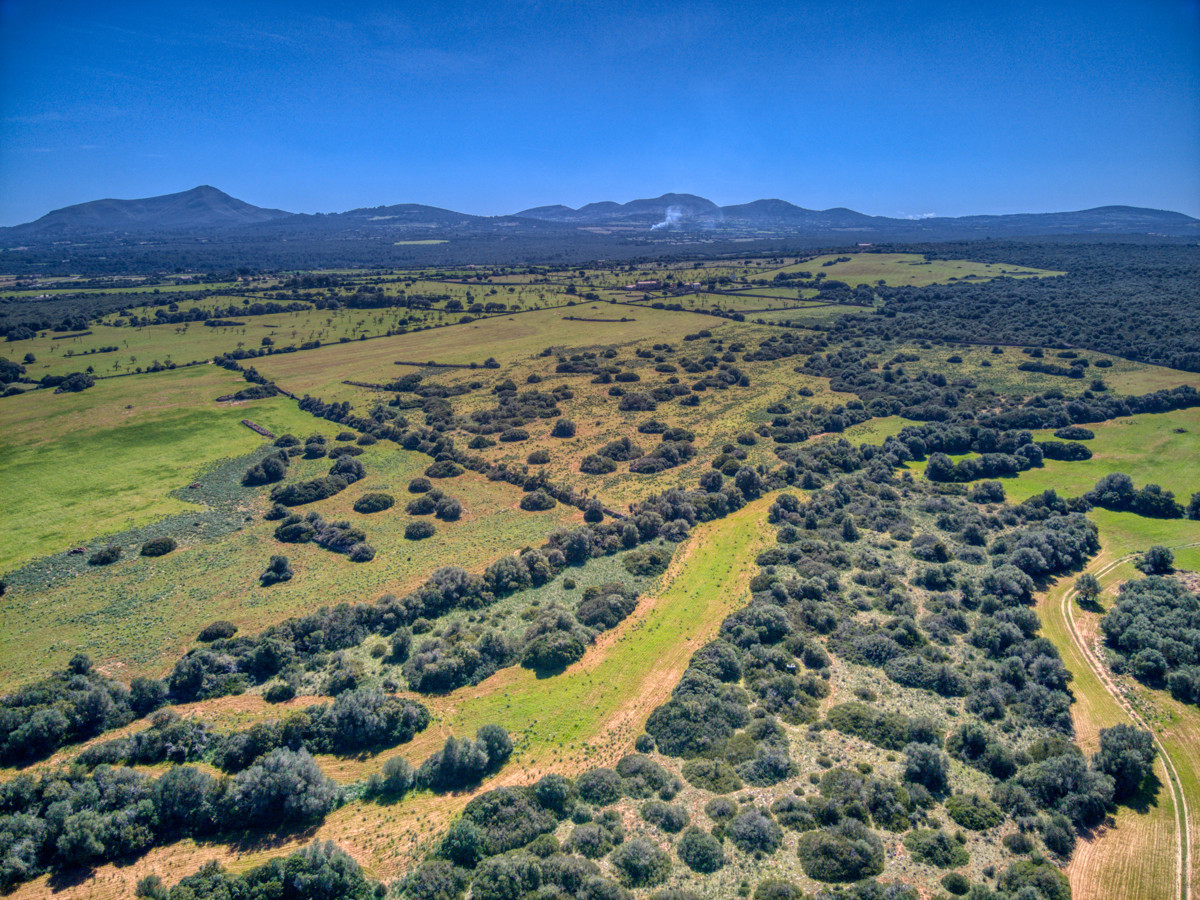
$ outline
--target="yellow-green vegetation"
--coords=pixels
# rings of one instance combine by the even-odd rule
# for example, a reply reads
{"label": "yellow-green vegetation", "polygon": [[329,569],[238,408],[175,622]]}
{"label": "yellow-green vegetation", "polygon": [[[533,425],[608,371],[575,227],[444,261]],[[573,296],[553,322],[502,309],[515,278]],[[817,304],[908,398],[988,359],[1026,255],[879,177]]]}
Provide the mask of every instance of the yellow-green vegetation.
{"label": "yellow-green vegetation", "polygon": [[[257,351],[267,338],[277,347],[297,347],[311,341],[329,343],[377,336],[402,327],[412,327],[412,320],[433,324],[457,321],[462,315],[438,311],[421,313],[402,309],[368,310],[353,309],[309,310],[275,315],[238,317],[239,326],[209,327],[200,322],[133,327],[93,324],[88,335],[66,338],[49,331],[21,344],[22,350],[35,354],[37,362],[26,366],[28,376],[37,380],[45,375],[60,375],[93,368],[97,376],[132,373],[140,369],[204,360],[244,348]],[[101,352],[107,346],[118,349]],[[212,306],[206,301],[197,305]]]}
{"label": "yellow-green vegetation", "polygon": [[924,286],[932,284],[952,283],[957,280],[989,280],[999,277],[1048,277],[1065,274],[1060,272],[1000,263],[978,263],[965,260],[927,260],[921,254],[901,253],[866,253],[829,254],[802,261],[790,266],[764,273],[767,278],[782,272],[808,271],[813,274],[824,273],[828,279],[842,281],[853,286],[863,283],[873,285],[881,281],[891,286]]}
{"label": "yellow-green vegetation", "polygon": [[[217,619],[227,619],[253,633],[290,615],[337,603],[370,601],[386,593],[401,594],[417,586],[438,566],[457,565],[476,572],[514,548],[542,543],[545,533],[560,524],[581,522],[577,509],[562,505],[547,513],[530,514],[519,511],[520,489],[470,473],[437,483],[440,488],[463,504],[463,516],[456,522],[436,521],[437,536],[421,542],[405,540],[407,483],[429,464],[428,456],[379,444],[361,455],[368,476],[331,498],[297,508],[298,513],[319,512],[327,521],[348,520],[363,528],[378,555],[364,564],[311,544],[282,544],[272,537],[277,523],[263,520],[266,489],[246,490],[246,520],[242,529],[208,541],[184,529],[178,551],[157,559],[140,558],[133,546],[119,562],[39,592],[10,587],[0,637],[0,685],[10,687],[28,678],[28,672],[60,666],[78,650],[116,666],[122,675],[162,674],[192,643],[200,628]],[[296,575],[289,581],[263,588],[258,580],[273,553],[288,556]],[[399,500],[393,509],[370,515],[353,512],[354,500],[370,491],[388,491]],[[295,460],[287,480],[318,477],[329,469],[329,459]]]}
{"label": "yellow-green vegetation", "polygon": [[[412,367],[395,365],[396,361],[483,364],[490,356],[505,367],[552,347],[581,349],[649,340],[680,341],[684,335],[706,327],[717,330],[733,323],[703,320],[686,313],[588,303],[569,309],[556,309],[489,318],[447,328],[418,332],[349,345],[336,345],[298,354],[279,355],[253,361],[257,369],[297,396],[308,393],[326,400],[350,400],[354,405],[376,395],[342,385],[343,380],[385,384],[413,371]],[[624,322],[592,322],[564,319],[569,315],[586,318],[628,319]]]}
{"label": "yellow-green vegetation", "polygon": [[[1023,472],[1016,479],[1006,483],[1006,491],[1009,497],[1018,501],[1052,487],[1064,496],[1077,496],[1089,490],[1102,476],[1114,472],[1122,472],[1130,476],[1138,487],[1153,483],[1173,492],[1185,504],[1192,493],[1200,489],[1200,408],[1158,414],[1143,414],[1086,426],[1096,434],[1095,439],[1084,442],[1094,454],[1090,460],[1073,462],[1046,461],[1043,467]],[[1051,431],[1037,432],[1038,440],[1053,439]],[[1145,520],[1147,529],[1155,527],[1152,520]]]}
{"label": "yellow-green vegetation", "polygon": [[1077,740],[1089,754],[1098,748],[1099,731],[1121,723],[1153,728],[1162,756],[1155,762],[1156,789],[1117,809],[1113,828],[1102,830],[1080,844],[1068,868],[1075,896],[1158,898],[1175,895],[1180,877],[1186,877],[1193,848],[1182,843],[1200,827],[1200,778],[1200,710],[1174,700],[1166,691],[1152,689],[1109,671],[1100,650],[1099,623],[1122,582],[1142,575],[1132,564],[1133,557],[1155,543],[1173,547],[1179,569],[1200,569],[1200,523],[1176,520],[1146,520],[1131,514],[1094,510],[1090,515],[1099,526],[1103,551],[1086,567],[1103,585],[1098,608],[1080,606],[1075,599],[1071,580],[1063,579],[1039,599],[1038,610],[1045,635],[1055,644],[1072,675],[1073,715]]}
{"label": "yellow-green vegetation", "polygon": [[102,380],[86,392],[55,394],[47,390],[8,399],[0,406],[0,467],[4,472],[4,504],[7,523],[0,541],[0,572],[8,572],[31,559],[64,552],[77,545],[195,507],[171,494],[187,487],[203,469],[220,459],[244,455],[268,442],[240,423],[246,417],[275,433],[323,430],[291,401],[281,397],[242,403],[215,403],[216,398],[247,386],[237,374],[210,365],[148,375]]}

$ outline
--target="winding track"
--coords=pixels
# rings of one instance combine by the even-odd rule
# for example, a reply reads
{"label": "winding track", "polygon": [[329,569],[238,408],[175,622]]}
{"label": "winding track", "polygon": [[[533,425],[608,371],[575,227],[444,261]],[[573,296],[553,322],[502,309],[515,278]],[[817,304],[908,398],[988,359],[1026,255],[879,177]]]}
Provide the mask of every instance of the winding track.
{"label": "winding track", "polygon": [[[1123,695],[1108,669],[1080,634],[1074,618],[1074,599],[1078,592],[1073,587],[1064,592],[1061,602],[1061,612],[1072,641],[1094,674],[1106,690],[1137,726],[1149,732],[1164,763],[1175,804],[1177,822],[1176,875],[1175,897],[1179,900],[1191,900],[1192,864],[1190,849],[1192,844],[1191,821],[1186,795],[1173,760],[1158,735]],[[1138,554],[1130,554],[1111,561],[1092,574],[1099,578],[1108,574],[1118,566],[1136,559]],[[1173,548],[1178,549],[1200,546],[1200,541]]]}

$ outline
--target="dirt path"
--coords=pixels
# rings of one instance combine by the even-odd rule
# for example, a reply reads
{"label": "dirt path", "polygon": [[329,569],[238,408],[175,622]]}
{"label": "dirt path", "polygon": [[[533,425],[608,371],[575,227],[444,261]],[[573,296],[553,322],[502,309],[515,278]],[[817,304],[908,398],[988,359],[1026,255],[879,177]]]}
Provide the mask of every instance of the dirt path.
{"label": "dirt path", "polygon": [[[1078,594],[1073,587],[1064,592],[1057,604],[1059,614],[1076,649],[1100,684],[1136,726],[1150,732],[1166,770],[1176,812],[1176,872],[1174,896],[1180,900],[1191,900],[1192,868],[1191,849],[1192,845],[1191,814],[1176,764],[1156,730],[1151,727],[1129,701],[1091,643],[1083,637],[1075,617],[1074,597]],[[1098,578],[1106,576],[1119,566],[1135,559],[1136,554],[1105,561],[1100,568],[1090,571]],[[1192,547],[1199,545],[1194,543],[1183,546]]]}
{"label": "dirt path", "polygon": [[[697,526],[678,551],[655,594],[642,597],[636,612],[594,644],[580,662],[554,678],[542,679],[519,667],[506,668],[482,683],[427,702],[442,722],[397,751],[415,762],[440,745],[447,733],[468,737],[480,723],[501,722],[518,739],[514,757],[502,771],[474,791],[448,795],[419,794],[391,806],[354,802],[335,811],[317,828],[303,834],[267,838],[253,847],[182,842],[156,849],[127,866],[101,866],[85,880],[51,887],[45,877],[21,886],[11,897],[24,900],[50,895],[77,900],[114,900],[131,896],[137,880],[153,872],[172,885],[213,858],[234,871],[244,870],[318,839],[336,841],[376,879],[395,880],[432,847],[447,825],[475,794],[504,785],[530,784],[549,772],[575,775],[599,765],[610,765],[630,750],[651,711],[669,696],[695,651],[714,637],[726,615],[746,604],[758,554],[774,534],[765,519],[775,495],[768,495],[721,520]],[[378,769],[385,755],[366,761],[321,759],[328,774],[346,783]]]}

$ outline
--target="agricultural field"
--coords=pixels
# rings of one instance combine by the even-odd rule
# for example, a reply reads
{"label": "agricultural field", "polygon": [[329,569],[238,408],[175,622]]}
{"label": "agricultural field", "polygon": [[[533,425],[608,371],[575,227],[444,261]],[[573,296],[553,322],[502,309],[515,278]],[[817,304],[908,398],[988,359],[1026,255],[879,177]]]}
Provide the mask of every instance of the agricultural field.
{"label": "agricultural field", "polygon": [[823,255],[764,273],[769,276],[800,271],[825,274],[827,278],[842,281],[851,285],[885,283],[892,286],[925,286],[933,284],[945,284],[961,280],[988,280],[1000,277],[1022,278],[1039,277],[1052,277],[1065,273],[1022,266],[987,263],[975,263],[965,260],[930,260],[918,254],[892,253],[851,253]]}
{"label": "agricultural field", "polygon": [[[927,259],[926,251],[772,255],[656,263],[268,272],[210,283],[74,281],[19,286],[42,319],[7,335],[0,402],[0,467],[7,525],[0,549],[0,889],[12,897],[128,898],[149,875],[175,886],[215,860],[236,875],[328,839],[399,900],[546,896],[636,900],[805,897],[1027,900],[1193,897],[1200,788],[1200,711],[1162,686],[1133,679],[1104,643],[1100,622],[1154,544],[1171,548],[1181,585],[1200,581],[1200,374],[1111,349],[1111,328],[1074,329],[1070,346],[932,340],[925,322],[849,302],[813,300],[819,288],[774,277],[808,270],[840,283],[912,288],[1010,278],[1013,293],[1105,263],[1151,279],[1134,251],[1016,247],[1004,263],[993,248],[962,245],[963,259]],[[1084,498],[1114,472],[1174,494],[1153,508]],[[1116,725],[1143,736],[1154,753],[1111,760]],[[1077,602],[1074,581],[1087,572],[1100,582],[1095,603]],[[1163,334],[1187,366],[1188,336]],[[1079,442],[1069,454],[1040,449],[1063,439]]]}

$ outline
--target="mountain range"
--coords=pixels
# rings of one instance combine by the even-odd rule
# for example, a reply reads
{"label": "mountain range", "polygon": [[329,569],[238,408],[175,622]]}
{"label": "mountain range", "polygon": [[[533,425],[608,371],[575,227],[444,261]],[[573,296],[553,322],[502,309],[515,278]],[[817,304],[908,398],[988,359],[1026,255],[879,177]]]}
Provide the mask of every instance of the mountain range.
{"label": "mountain range", "polygon": [[28,224],[0,229],[0,240],[38,240],[176,232],[216,233],[265,237],[273,233],[324,235],[340,232],[445,232],[603,230],[650,238],[709,232],[753,236],[783,235],[840,236],[847,240],[905,240],[1074,234],[1155,234],[1200,237],[1200,221],[1182,213],[1125,206],[1107,206],[1083,211],[908,219],[866,215],[843,207],[813,211],[777,198],[721,207],[704,197],[670,192],[654,199],[591,203],[576,209],[559,204],[526,209],[509,216],[477,216],[425,205],[401,204],[314,215],[256,207],[208,185],[178,193],[136,200],[103,199],[57,209]]}

